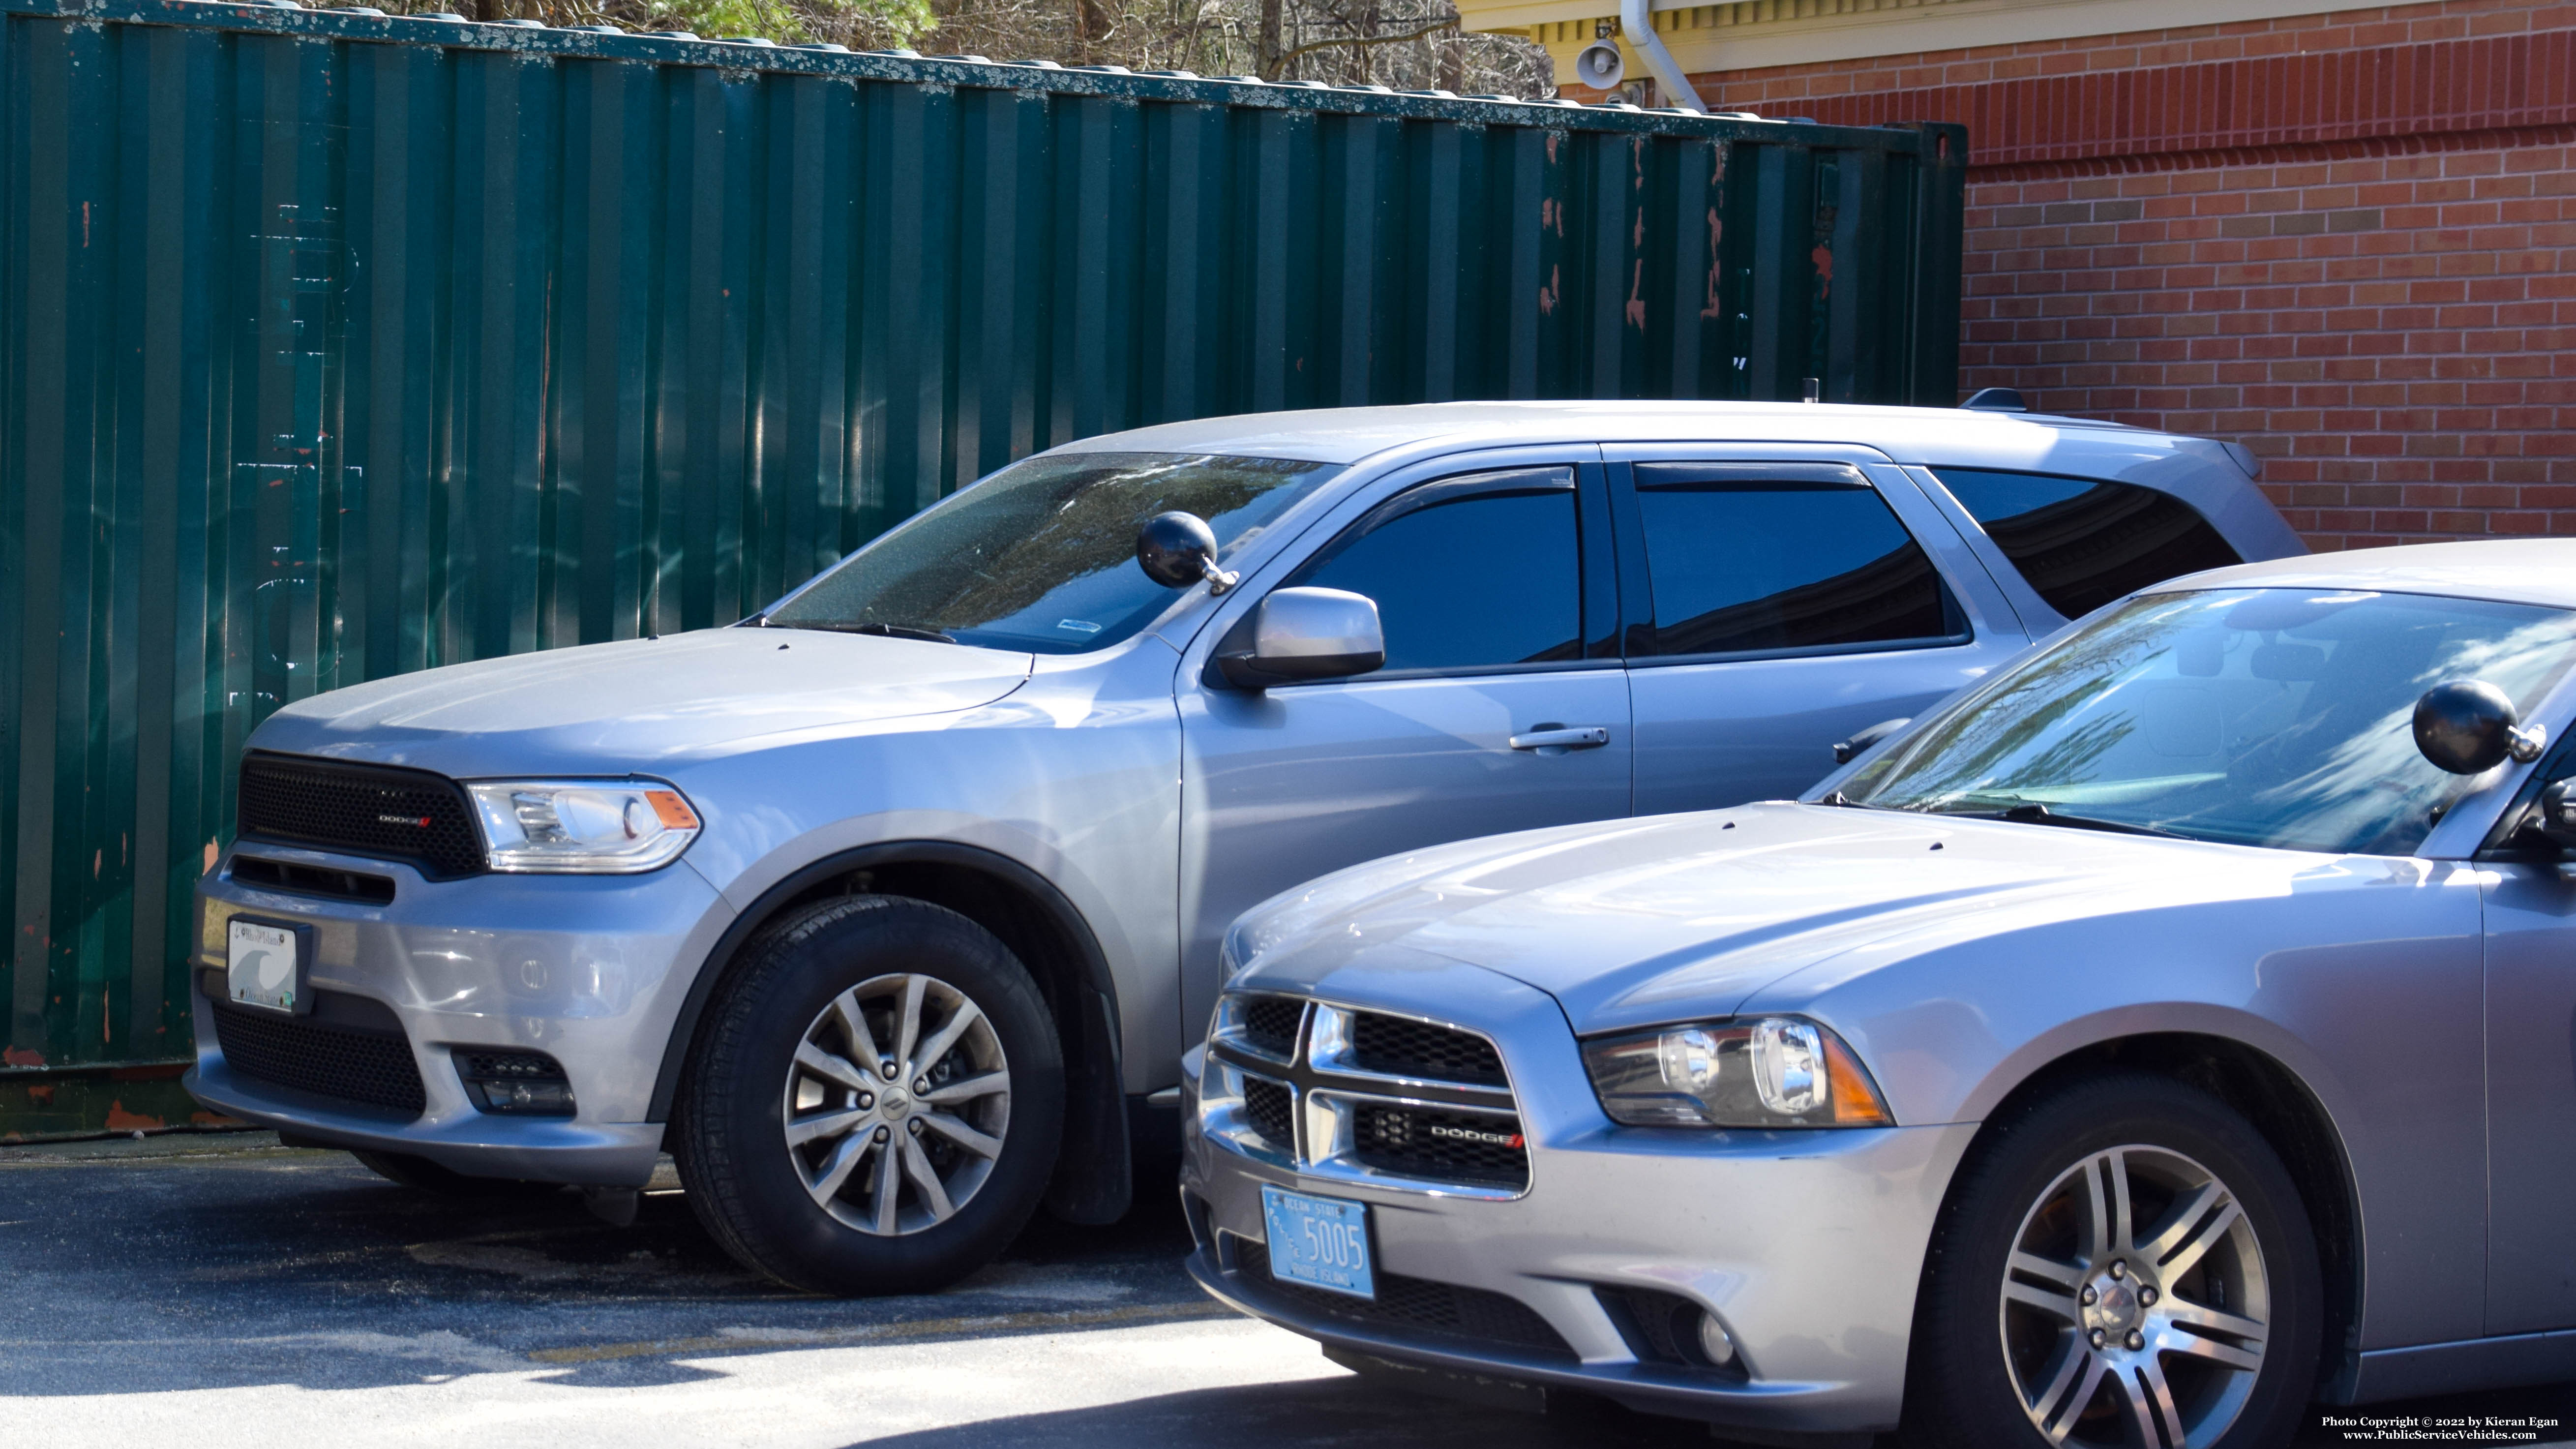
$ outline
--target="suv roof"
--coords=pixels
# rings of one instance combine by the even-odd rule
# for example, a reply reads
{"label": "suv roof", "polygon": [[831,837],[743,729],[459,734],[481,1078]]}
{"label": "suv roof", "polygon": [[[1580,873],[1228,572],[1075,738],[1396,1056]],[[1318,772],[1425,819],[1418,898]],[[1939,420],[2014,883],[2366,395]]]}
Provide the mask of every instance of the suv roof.
{"label": "suv roof", "polygon": [[1097,436],[1066,445],[1067,450],[1204,452],[1294,458],[1345,465],[1393,448],[1445,440],[1501,445],[1582,439],[1587,441],[1730,440],[1863,445],[1904,463],[1957,462],[1962,453],[1988,463],[1993,455],[2041,451],[2074,435],[2133,450],[2140,444],[2179,441],[2219,448],[2223,445],[2106,422],[2052,415],[1946,408],[1774,403],[1621,401],[1484,401],[1309,410],[1198,419]]}
{"label": "suv roof", "polygon": [[2218,529],[2243,558],[2303,553],[2305,546],[2255,485],[2259,462],[2241,445],[2078,418],[1972,409],[1776,403],[1628,401],[1483,401],[1249,414],[1171,423],[1085,439],[1056,450],[1227,454],[1352,464],[1389,455],[1434,456],[1457,449],[1573,443],[1713,443],[1864,447],[1900,465],[2029,473],[2146,486],[2182,500]]}

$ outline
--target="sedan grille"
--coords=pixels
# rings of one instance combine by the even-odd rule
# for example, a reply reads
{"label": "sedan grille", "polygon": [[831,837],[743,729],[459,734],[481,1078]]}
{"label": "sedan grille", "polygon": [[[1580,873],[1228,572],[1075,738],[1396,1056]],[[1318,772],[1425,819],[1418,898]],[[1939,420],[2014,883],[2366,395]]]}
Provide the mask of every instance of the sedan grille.
{"label": "sedan grille", "polygon": [[1248,1075],[1242,1083],[1245,1116],[1264,1140],[1283,1152],[1294,1151],[1293,1100],[1289,1087]]}
{"label": "sedan grille", "polygon": [[462,789],[452,780],[422,771],[252,753],[243,760],[239,781],[238,818],[240,836],[410,862],[434,879],[479,874],[487,863],[480,832]]}
{"label": "sedan grille", "polygon": [[1211,1022],[1200,1126],[1209,1138],[1264,1161],[1321,1177],[1498,1199],[1521,1195],[1532,1187],[1534,1168],[1499,1047],[1481,1032],[1318,999],[1245,991],[1224,994]]}
{"label": "sedan grille", "polygon": [[1370,1302],[1272,1278],[1265,1244],[1230,1235],[1237,1271],[1250,1287],[1296,1303],[1306,1311],[1383,1330],[1504,1347],[1547,1358],[1574,1360],[1574,1351],[1542,1316],[1509,1295],[1379,1271],[1375,1276],[1376,1299]]}
{"label": "sedan grille", "polygon": [[1442,1111],[1404,1104],[1363,1101],[1353,1104],[1352,1156],[1366,1167],[1402,1176],[1521,1189],[1529,1183],[1528,1153],[1516,1118],[1493,1114]]}
{"label": "sedan grille", "polygon": [[219,1048],[231,1070],[250,1078],[318,1095],[418,1116],[426,1107],[425,1090],[410,1045],[398,1030],[390,1034],[316,1022],[309,1018],[281,1016],[220,1001],[211,1003]]}
{"label": "sedan grille", "polygon": [[1254,997],[1245,1001],[1242,1012],[1241,1035],[1246,1044],[1266,1054],[1283,1059],[1293,1055],[1298,1030],[1304,1007],[1302,1001],[1277,997]]}
{"label": "sedan grille", "polygon": [[1419,1080],[1451,1082],[1500,1088],[1507,1084],[1502,1062],[1495,1046],[1480,1035],[1379,1013],[1357,1012],[1352,1023],[1351,1063],[1364,1071]]}

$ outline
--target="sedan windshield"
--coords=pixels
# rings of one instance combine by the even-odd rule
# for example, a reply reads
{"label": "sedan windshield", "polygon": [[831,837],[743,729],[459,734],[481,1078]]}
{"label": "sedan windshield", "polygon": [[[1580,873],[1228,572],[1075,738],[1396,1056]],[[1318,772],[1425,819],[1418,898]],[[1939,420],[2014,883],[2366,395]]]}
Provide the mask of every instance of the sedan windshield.
{"label": "sedan windshield", "polygon": [[2421,757],[2412,738],[2412,710],[2422,692],[2448,679],[2484,679],[2528,712],[2576,656],[2576,618],[2563,610],[2415,595],[2264,588],[2161,594],[2136,599],[1988,682],[1844,783],[1846,803],[2334,852],[2405,854],[2416,850],[2446,804],[2471,786]]}
{"label": "sedan windshield", "polygon": [[1160,512],[1196,513],[1213,527],[1223,559],[1237,553],[1340,468],[1301,460],[1142,453],[1080,453],[1030,458],[978,481],[873,542],[762,616],[768,626],[863,632],[1046,653],[1079,653],[1119,642],[1148,625],[1180,592],[1150,580],[1135,559],[1138,528]]}

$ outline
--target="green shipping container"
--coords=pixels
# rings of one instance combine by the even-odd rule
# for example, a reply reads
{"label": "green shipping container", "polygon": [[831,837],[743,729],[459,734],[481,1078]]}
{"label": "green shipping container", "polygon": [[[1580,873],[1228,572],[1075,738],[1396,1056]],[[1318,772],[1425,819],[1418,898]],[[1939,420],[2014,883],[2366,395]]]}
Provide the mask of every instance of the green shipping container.
{"label": "green shipping container", "polygon": [[1954,403],[1964,133],[1954,126],[1853,129],[1642,111],[668,38],[265,4],[0,0],[0,888],[9,894],[0,1126],[39,1075],[178,1060],[191,1051],[182,973],[192,884],[230,831],[234,761],[249,729],[279,705],[340,685],[459,660],[729,623],[943,494],[1035,449],[1136,424],[1234,412],[1457,398],[1796,398],[1811,377],[1828,401]]}

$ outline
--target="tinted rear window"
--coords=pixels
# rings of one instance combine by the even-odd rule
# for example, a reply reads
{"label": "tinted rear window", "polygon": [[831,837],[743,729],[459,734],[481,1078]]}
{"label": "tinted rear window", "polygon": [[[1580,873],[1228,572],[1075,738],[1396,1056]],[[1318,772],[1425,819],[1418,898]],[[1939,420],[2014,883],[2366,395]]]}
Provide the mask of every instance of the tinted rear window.
{"label": "tinted rear window", "polygon": [[1945,468],[1935,475],[1973,516],[2043,600],[2068,618],[2078,617],[2129,592],[2181,575],[2244,561],[2200,514],[2176,498],[2142,486],[2058,476]]}
{"label": "tinted rear window", "polygon": [[1633,469],[1651,581],[1654,625],[1645,653],[1687,655],[1888,645],[1945,640],[1965,632],[1961,616],[1925,552],[1859,472],[1834,466],[1640,463]]}

